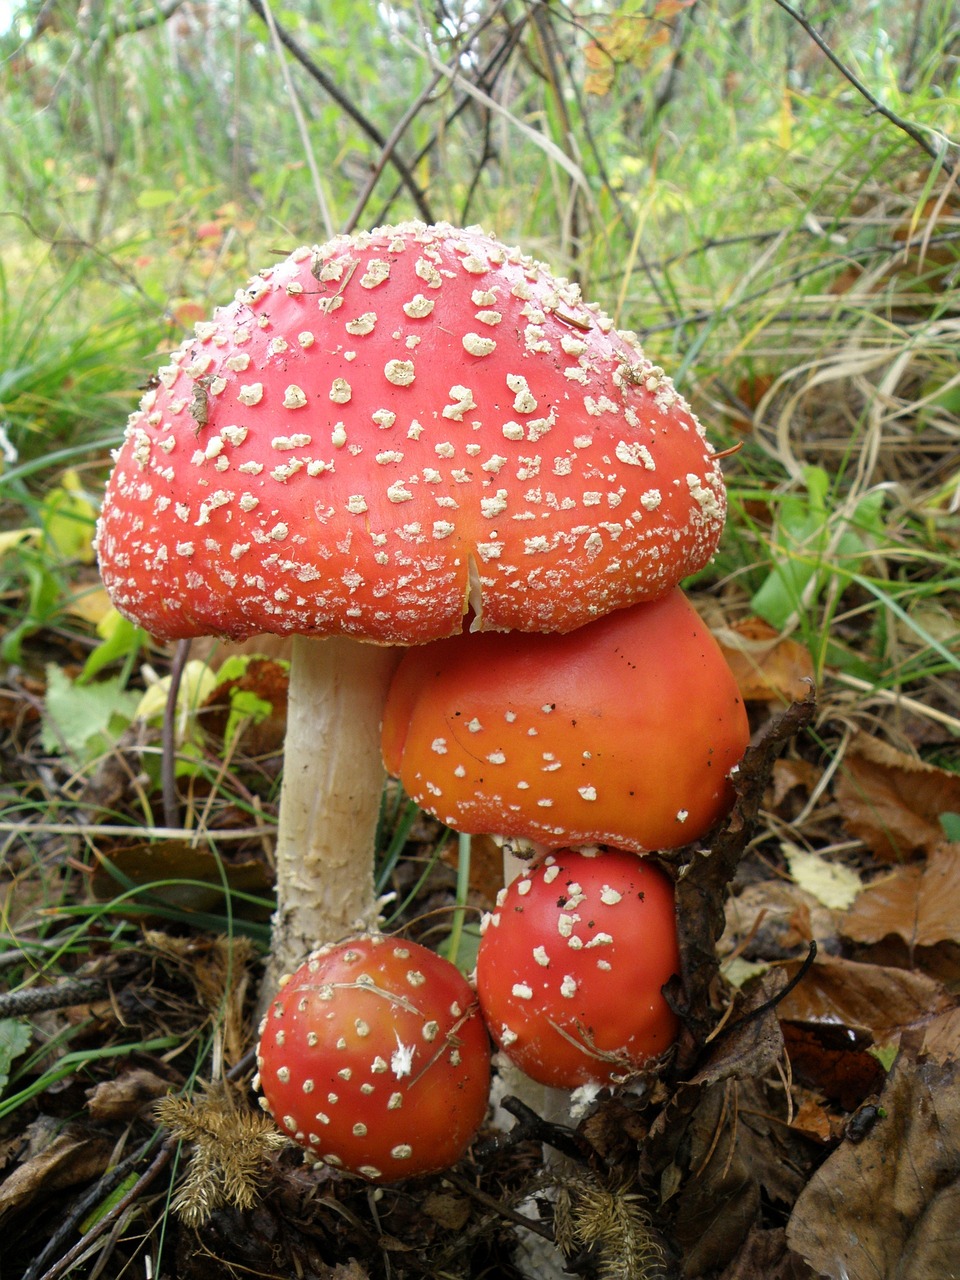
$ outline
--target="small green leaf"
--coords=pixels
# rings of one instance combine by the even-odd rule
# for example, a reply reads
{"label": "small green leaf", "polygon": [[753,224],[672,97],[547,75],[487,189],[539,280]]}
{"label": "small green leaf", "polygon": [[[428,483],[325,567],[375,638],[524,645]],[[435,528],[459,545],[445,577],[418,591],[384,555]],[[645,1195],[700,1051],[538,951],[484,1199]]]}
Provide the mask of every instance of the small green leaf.
{"label": "small green leaf", "polygon": [[41,509],[45,548],[61,560],[77,560],[85,564],[92,564],[95,557],[92,542],[96,519],[96,510],[88,498],[84,495],[76,472],[69,471],[64,474],[62,484],[54,488],[46,495]]}
{"label": "small green leaf", "polygon": [[0,657],[10,663],[22,661],[22,643],[58,612],[61,602],[61,586],[56,577],[50,572],[41,556],[32,548],[24,546],[20,567],[26,576],[28,584],[27,601],[19,623],[8,632],[0,643]]}
{"label": "small green leaf", "polygon": [[138,651],[147,642],[147,633],[111,607],[98,624],[96,629],[103,641],[91,652],[77,681],[81,685],[89,683],[103,668]]}
{"label": "small green leaf", "polygon": [[896,1058],[898,1051],[898,1047],[896,1043],[883,1046],[871,1046],[868,1050],[880,1063],[884,1070],[889,1072]]}
{"label": "small green leaf", "polygon": [[147,189],[139,194],[136,203],[141,210],[151,210],[165,206],[175,201],[177,197],[175,191],[160,189]]}
{"label": "small green leaf", "polygon": [[940,815],[939,820],[949,842],[960,842],[960,814],[950,812],[946,812]]}
{"label": "small green leaf", "polygon": [[81,1235],[85,1234],[122,1201],[127,1194],[138,1182],[140,1175],[133,1171],[115,1187],[90,1213],[79,1225],[79,1231]]}
{"label": "small green leaf", "polygon": [[8,1083],[13,1060],[24,1053],[30,1044],[32,1034],[30,1026],[26,1023],[12,1018],[0,1019],[0,1093],[2,1093]]}
{"label": "small green leaf", "polygon": [[240,688],[231,688],[230,693],[230,710],[224,733],[224,741],[230,744],[249,724],[258,725],[272,713],[272,704],[252,691]]}
{"label": "small green leaf", "polygon": [[44,749],[51,752],[67,753],[83,764],[108,750],[133,719],[140,694],[123,690],[118,679],[111,679],[88,685],[75,684],[56,664],[49,664],[46,669],[47,683],[42,740]]}

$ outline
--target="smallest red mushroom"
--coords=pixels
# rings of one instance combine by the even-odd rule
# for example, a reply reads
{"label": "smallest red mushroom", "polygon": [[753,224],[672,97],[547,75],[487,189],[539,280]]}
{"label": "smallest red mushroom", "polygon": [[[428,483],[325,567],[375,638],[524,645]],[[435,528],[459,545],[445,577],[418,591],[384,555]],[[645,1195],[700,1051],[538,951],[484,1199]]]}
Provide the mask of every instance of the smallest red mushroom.
{"label": "smallest red mushroom", "polygon": [[661,989],[680,966],[672,885],[667,875],[650,862],[623,851],[590,852],[562,850],[524,872],[499,894],[496,911],[485,918],[477,965],[477,987],[484,1018],[499,1047],[522,1071],[541,1084],[570,1089],[591,1083],[610,1085],[636,1072],[672,1046],[680,1026]]}
{"label": "smallest red mushroom", "polygon": [[421,945],[379,935],[364,935],[320,949],[285,982],[261,1024],[256,1086],[262,1091],[261,1104],[289,1136],[325,1163],[382,1183],[448,1168],[460,1159],[485,1117],[490,1083],[490,1045],[473,990],[453,965]]}

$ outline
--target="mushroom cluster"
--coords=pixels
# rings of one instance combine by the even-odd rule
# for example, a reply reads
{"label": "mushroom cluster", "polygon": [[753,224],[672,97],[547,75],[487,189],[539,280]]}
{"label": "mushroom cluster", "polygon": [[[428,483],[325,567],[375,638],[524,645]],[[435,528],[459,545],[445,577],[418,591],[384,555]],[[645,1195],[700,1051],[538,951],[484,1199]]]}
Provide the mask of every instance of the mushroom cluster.
{"label": "mushroom cluster", "polygon": [[725,493],[719,463],[698,422],[667,376],[572,283],[480,230],[410,222],[304,247],[260,273],[173,352],[130,420],[106,492],[96,540],[103,580],[117,608],[161,640],[212,634],[240,639],[265,631],[292,635],[288,724],[276,851],[277,904],[267,990],[316,946],[377,922],[372,855],[384,775],[379,749],[382,707],[401,646],[419,645],[470,630],[564,633],[665,591],[709,562],[723,528]]}

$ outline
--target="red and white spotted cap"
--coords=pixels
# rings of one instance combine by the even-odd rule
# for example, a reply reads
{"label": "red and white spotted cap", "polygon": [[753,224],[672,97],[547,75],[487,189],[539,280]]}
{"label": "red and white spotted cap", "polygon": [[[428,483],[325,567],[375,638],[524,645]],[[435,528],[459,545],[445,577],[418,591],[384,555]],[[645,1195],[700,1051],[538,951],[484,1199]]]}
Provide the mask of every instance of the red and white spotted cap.
{"label": "red and white spotted cap", "polygon": [[498,895],[496,910],[485,918],[477,963],[477,987],[484,1017],[501,1050],[532,1078],[544,1084],[568,1089],[591,1083],[608,1084],[638,1072],[673,1045],[680,1024],[660,990],[680,966],[672,885],[667,876],[650,862],[617,850],[595,856],[564,849],[525,871]]}
{"label": "red and white spotted cap", "polygon": [[285,982],[261,1023],[256,1086],[263,1092],[261,1103],[286,1133],[318,1159],[376,1181],[390,1182],[403,1177],[442,1170],[461,1158],[485,1116],[490,1082],[490,1045],[473,990],[455,966],[421,945],[377,935],[364,935],[320,949]]}
{"label": "red and white spotted cap", "polygon": [[552,848],[603,843],[639,852],[678,847],[700,838],[729,811],[735,798],[729,772],[738,764],[749,740],[749,725],[736,681],[714,637],[681,590],[675,589],[661,599],[620,610],[566,635],[460,635],[408,650],[397,668],[384,706],[381,741],[385,764],[419,805],[456,830],[528,839]]}
{"label": "red and white spotted cap", "polygon": [[387,643],[417,643],[457,633],[471,609],[474,628],[565,631],[629,603],[659,595],[707,562],[718,543],[726,508],[719,464],[698,423],[667,377],[645,357],[634,335],[621,332],[569,282],[479,230],[408,223],[302,248],[256,277],[176,351],[130,420],[107,491],[97,541],[102,577],[117,608],[161,639],[262,633],[345,634]]}

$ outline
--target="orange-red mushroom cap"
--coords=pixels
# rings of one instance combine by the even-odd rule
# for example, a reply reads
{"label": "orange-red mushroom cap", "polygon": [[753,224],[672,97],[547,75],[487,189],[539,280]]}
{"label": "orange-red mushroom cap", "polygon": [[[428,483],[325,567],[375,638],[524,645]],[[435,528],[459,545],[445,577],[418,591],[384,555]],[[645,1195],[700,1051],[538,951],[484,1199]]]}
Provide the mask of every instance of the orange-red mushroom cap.
{"label": "orange-red mushroom cap", "polygon": [[612,850],[593,857],[565,849],[525,872],[498,895],[496,910],[485,918],[477,962],[477,987],[484,1018],[501,1050],[535,1081],[564,1089],[591,1083],[604,1084],[637,1072],[671,1047],[680,1025],[661,989],[680,968],[672,883],[660,869],[628,853]]}
{"label": "orange-red mushroom cap", "polygon": [[384,1182],[447,1168],[461,1158],[485,1116],[490,1082],[490,1043],[471,987],[454,965],[419,944],[377,935],[362,935],[318,950],[286,981],[262,1020],[256,1085],[262,1090],[264,1107],[290,1137],[326,1163]]}
{"label": "orange-red mushroom cap", "polygon": [[395,673],[385,705],[381,740],[385,764],[421,806],[457,830],[526,838],[551,847],[606,843],[637,852],[677,847],[699,838],[729,810],[735,798],[729,775],[746,748],[750,731],[736,681],[714,637],[678,588],[662,599],[619,611],[566,635],[462,635],[407,651]]}
{"label": "orange-red mushroom cap", "polygon": [[263,272],[178,348],[131,418],[108,488],[97,538],[102,577],[117,607],[161,639],[264,632],[353,635],[386,643],[417,643],[459,632],[469,607],[479,628],[567,631],[609,611],[662,593],[710,559],[721,533],[726,501],[719,466],[694,416],[665,375],[572,284],[478,230],[409,223],[306,247]]}

